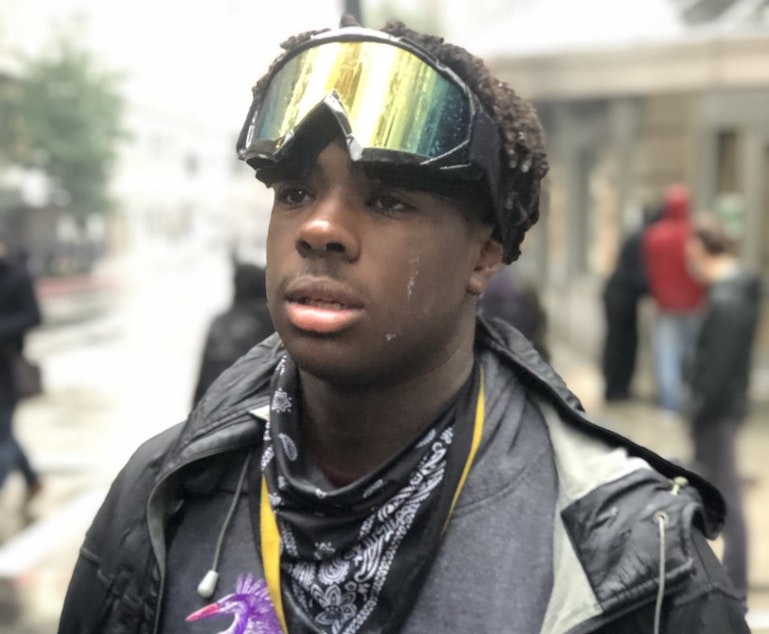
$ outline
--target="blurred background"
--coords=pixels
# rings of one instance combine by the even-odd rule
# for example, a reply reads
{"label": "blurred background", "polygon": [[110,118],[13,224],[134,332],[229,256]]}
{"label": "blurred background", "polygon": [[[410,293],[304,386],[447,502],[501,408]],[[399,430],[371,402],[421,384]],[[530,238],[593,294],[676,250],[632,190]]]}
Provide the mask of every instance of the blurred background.
{"label": "blurred background", "polygon": [[[0,228],[32,273],[45,321],[27,337],[28,354],[43,366],[44,394],[21,402],[14,429],[43,477],[44,488],[30,508],[23,504],[22,482],[10,476],[0,492],[0,633],[54,633],[64,592],[83,534],[117,470],[142,440],[187,417],[207,326],[231,302],[232,255],[261,265],[271,197],[235,157],[234,143],[251,100],[250,88],[279,51],[279,42],[302,30],[335,26],[345,10],[372,28],[395,16],[417,29],[439,34],[485,58],[494,73],[535,104],[547,133],[550,170],[544,189],[540,221],[528,236],[512,274],[538,288],[547,317],[551,361],[596,418],[671,458],[686,459],[689,451],[685,422],[662,415],[655,405],[649,336],[652,308],[647,297],[640,302],[639,342],[632,400],[605,404],[600,364],[605,328],[601,294],[626,236],[640,227],[646,211],[658,207],[668,184],[684,183],[691,192],[693,213],[718,212],[741,237],[743,263],[766,278],[769,273],[769,0],[646,0],[642,2],[547,0],[285,0],[279,3],[239,0],[127,3],[114,0],[0,0]],[[768,507],[769,313],[764,311],[755,348],[752,414],[739,443],[751,541],[750,617],[754,632],[769,631],[769,515]]]}

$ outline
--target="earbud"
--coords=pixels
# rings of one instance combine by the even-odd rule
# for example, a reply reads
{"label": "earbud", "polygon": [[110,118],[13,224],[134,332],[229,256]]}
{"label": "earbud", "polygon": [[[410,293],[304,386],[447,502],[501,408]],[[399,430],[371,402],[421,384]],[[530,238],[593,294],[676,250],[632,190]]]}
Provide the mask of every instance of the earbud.
{"label": "earbud", "polygon": [[209,570],[201,581],[197,587],[197,591],[200,596],[205,599],[208,599],[212,597],[215,591],[219,578],[219,574],[214,570]]}

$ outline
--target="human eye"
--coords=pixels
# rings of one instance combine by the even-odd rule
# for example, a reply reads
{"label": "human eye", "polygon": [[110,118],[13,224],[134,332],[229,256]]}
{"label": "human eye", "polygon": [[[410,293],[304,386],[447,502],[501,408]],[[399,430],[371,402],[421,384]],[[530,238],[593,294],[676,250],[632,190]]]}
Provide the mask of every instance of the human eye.
{"label": "human eye", "polygon": [[413,210],[413,205],[410,204],[405,196],[399,192],[391,190],[380,190],[372,195],[368,204],[371,209],[376,212],[381,214],[390,215],[401,214]]}
{"label": "human eye", "polygon": [[274,191],[274,199],[276,204],[290,208],[297,207],[308,201],[311,197],[309,190],[304,186],[300,184],[291,182],[283,182],[279,183],[274,183],[272,187]]}

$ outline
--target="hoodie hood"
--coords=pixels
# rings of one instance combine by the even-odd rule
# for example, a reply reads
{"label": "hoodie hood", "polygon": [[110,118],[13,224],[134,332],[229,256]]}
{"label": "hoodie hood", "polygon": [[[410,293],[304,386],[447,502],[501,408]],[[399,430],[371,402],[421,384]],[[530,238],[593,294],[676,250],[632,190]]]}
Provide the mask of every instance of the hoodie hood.
{"label": "hoodie hood", "polygon": [[671,185],[665,193],[663,208],[663,217],[673,220],[684,220],[689,218],[690,212],[690,201],[691,197],[688,187],[681,185]]}

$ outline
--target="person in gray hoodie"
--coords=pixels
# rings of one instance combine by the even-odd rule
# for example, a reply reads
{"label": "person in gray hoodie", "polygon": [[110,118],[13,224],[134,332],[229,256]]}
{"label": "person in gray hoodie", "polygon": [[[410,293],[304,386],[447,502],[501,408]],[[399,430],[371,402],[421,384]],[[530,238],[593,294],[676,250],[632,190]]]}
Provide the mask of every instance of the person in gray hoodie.
{"label": "person in gray hoodie", "polygon": [[687,257],[693,269],[707,285],[707,305],[697,340],[691,379],[691,401],[689,411],[695,468],[717,486],[726,499],[727,513],[724,529],[724,566],[744,602],[747,598],[747,535],[736,449],[738,432],[749,410],[749,388],[753,346],[762,303],[761,281],[759,276],[742,268],[739,261],[737,242],[715,216],[703,216],[698,222],[687,246]]}
{"label": "person in gray hoodie", "polygon": [[517,329],[477,317],[477,300],[495,271],[518,257],[524,233],[537,220],[540,182],[547,170],[542,131],[533,108],[468,52],[393,22],[380,31],[345,24],[342,28],[296,35],[254,90],[254,99],[238,142],[239,154],[275,192],[267,242],[267,295],[276,333],[250,351],[217,379],[184,423],[145,443],[120,473],[85,539],[62,612],[59,634],[118,634],[242,632],[334,633],[513,632],[523,634],[689,632],[747,633],[742,607],[708,544],[722,522],[723,500],[707,482],[590,421],[562,381]]}

